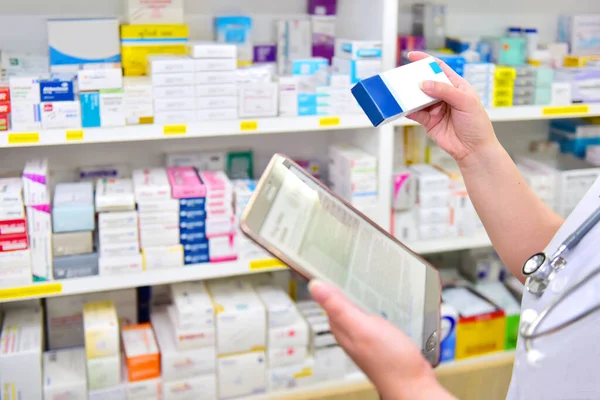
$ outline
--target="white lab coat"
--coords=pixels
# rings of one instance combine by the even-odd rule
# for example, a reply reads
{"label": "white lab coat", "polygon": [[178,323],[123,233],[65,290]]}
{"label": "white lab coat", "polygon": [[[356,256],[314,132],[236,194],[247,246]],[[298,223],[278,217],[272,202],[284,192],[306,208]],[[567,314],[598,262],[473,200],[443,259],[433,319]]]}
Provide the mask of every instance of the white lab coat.
{"label": "white lab coat", "polygon": [[[600,399],[600,310],[562,330],[531,341],[535,351],[528,356],[524,346],[524,340],[519,339],[512,380],[507,399],[512,400],[575,400]],[[559,273],[539,299],[525,291],[522,303],[522,311],[534,310],[539,314],[547,304],[571,284],[600,266],[600,223],[586,235],[573,251],[566,254],[567,266]],[[554,326],[583,311],[600,303],[600,276],[597,276],[587,284],[569,296],[552,311],[538,328],[538,332]],[[546,249],[546,254],[552,254],[568,235],[572,233],[600,204],[600,179],[598,179],[561,228]]]}

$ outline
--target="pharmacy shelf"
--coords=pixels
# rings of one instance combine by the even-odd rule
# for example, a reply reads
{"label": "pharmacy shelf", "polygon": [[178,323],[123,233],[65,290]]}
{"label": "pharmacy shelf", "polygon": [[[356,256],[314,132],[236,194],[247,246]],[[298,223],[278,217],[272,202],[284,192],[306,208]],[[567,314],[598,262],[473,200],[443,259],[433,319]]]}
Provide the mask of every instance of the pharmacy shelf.
{"label": "pharmacy shelf", "polygon": [[216,121],[196,122],[165,125],[158,124],[100,128],[68,129],[57,129],[23,132],[12,132],[0,133],[0,147],[25,147],[90,143],[141,141],[182,138],[216,137],[253,134],[266,134],[326,130],[358,129],[372,127],[367,117],[363,115],[348,115],[346,116],[278,118],[269,118],[246,120]]}
{"label": "pharmacy shelf", "polygon": [[[326,398],[329,399],[344,399],[356,395],[351,398],[363,398],[356,396],[359,392],[362,395],[371,392],[375,390],[373,386],[368,380],[362,372],[356,372],[341,380],[326,382],[299,388],[278,392],[260,395],[245,397],[244,400],[314,400]],[[505,351],[468,359],[450,362],[442,364],[434,370],[438,378],[448,377],[470,371],[496,367],[500,365],[511,365],[514,361],[515,351]]]}
{"label": "pharmacy shelf", "polygon": [[264,260],[242,261],[190,265],[180,268],[165,269],[139,272],[125,275],[95,276],[31,284],[27,286],[0,289],[0,302],[8,302],[32,299],[89,293],[174,283],[180,282],[220,278],[245,275],[270,271],[284,270],[288,268],[276,259],[265,259]]}
{"label": "pharmacy shelf", "polygon": [[449,237],[440,239],[419,241],[405,244],[416,253],[423,255],[444,252],[464,250],[468,249],[490,247],[492,244],[488,236],[483,234],[484,235],[480,235],[469,237]]}

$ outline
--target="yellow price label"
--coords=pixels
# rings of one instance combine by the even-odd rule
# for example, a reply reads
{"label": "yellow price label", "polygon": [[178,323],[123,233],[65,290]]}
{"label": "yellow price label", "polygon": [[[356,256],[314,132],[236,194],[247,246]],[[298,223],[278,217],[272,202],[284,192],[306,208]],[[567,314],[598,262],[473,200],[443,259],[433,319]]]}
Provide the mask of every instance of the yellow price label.
{"label": "yellow price label", "polygon": [[66,140],[69,141],[83,141],[84,139],[84,131],[82,130],[70,130],[66,131]]}
{"label": "yellow price label", "polygon": [[574,104],[576,105],[564,106],[555,106],[545,107],[541,110],[543,115],[552,116],[568,115],[577,114],[584,114],[589,113],[589,105],[581,104]]}
{"label": "yellow price label", "polygon": [[35,132],[30,132],[26,133],[8,133],[8,144],[24,144],[39,143],[39,133]]}
{"label": "yellow price label", "polygon": [[271,269],[277,269],[282,268],[286,266],[284,263],[277,259],[266,259],[264,260],[258,260],[250,262],[250,269],[251,271]]}
{"label": "yellow price label", "polygon": [[240,130],[244,132],[245,131],[254,131],[258,130],[258,121],[241,121],[240,124]]}
{"label": "yellow price label", "polygon": [[40,284],[12,288],[0,289],[0,301],[15,300],[31,297],[39,298],[62,293],[62,283],[42,283]]}
{"label": "yellow price label", "polygon": [[323,117],[325,118],[320,118],[319,122],[319,126],[322,127],[329,127],[336,126],[340,125],[340,118],[338,117]]}
{"label": "yellow price label", "polygon": [[187,126],[183,124],[178,124],[180,125],[168,125],[164,126],[164,135],[181,135],[186,134],[187,130]]}

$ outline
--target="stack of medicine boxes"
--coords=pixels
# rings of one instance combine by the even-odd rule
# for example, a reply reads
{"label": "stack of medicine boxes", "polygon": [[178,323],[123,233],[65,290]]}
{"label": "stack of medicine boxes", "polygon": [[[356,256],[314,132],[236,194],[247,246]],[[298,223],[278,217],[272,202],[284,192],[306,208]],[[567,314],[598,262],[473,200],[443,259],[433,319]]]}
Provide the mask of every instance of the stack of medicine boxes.
{"label": "stack of medicine boxes", "polygon": [[315,57],[315,58],[296,60],[292,60],[292,74],[297,85],[298,116],[304,116],[317,115],[319,103],[317,92],[317,87],[328,85],[329,69],[328,59]]}
{"label": "stack of medicine boxes", "polygon": [[54,279],[64,279],[98,275],[98,254],[93,252],[93,232],[95,228],[95,217],[93,187],[92,182],[56,184],[52,211],[53,233],[54,275]]}
{"label": "stack of medicine boxes", "polygon": [[139,245],[138,224],[138,214],[135,210],[135,201],[133,183],[132,179],[102,179],[97,181],[96,188],[96,210],[98,214],[99,275],[110,275],[142,271],[143,268]]}
{"label": "stack of medicine boxes", "polygon": [[146,124],[152,124],[154,121],[154,114],[153,91],[152,81],[147,77],[125,77],[123,81],[124,104],[123,105],[126,123],[129,125]]}
{"label": "stack of medicine boxes", "polygon": [[3,278],[0,283],[1,287],[10,287],[26,285],[32,281],[31,260],[27,230],[27,222],[25,216],[25,212],[22,193],[23,181],[18,178],[7,178],[5,179],[0,179],[0,272]]}
{"label": "stack of medicine boxes", "polygon": [[343,145],[335,145],[330,147],[329,152],[329,179],[333,189],[338,194],[352,205],[359,208],[368,207],[377,203],[378,194],[377,175],[377,158],[359,149]]}
{"label": "stack of medicine boxes", "polygon": [[464,67],[464,77],[473,87],[476,91],[484,107],[489,108],[493,108],[494,79],[495,64],[489,63],[467,63]]}
{"label": "stack of medicine boxes", "polygon": [[30,308],[9,310],[4,319],[0,341],[3,345],[0,349],[0,385],[4,388],[2,399],[42,399],[42,371],[43,333],[42,310]]}
{"label": "stack of medicine boxes", "polygon": [[160,355],[158,345],[151,324],[146,323],[138,325],[131,325],[123,327],[121,334],[124,356],[124,367],[127,384],[126,385],[127,399],[131,400],[162,399],[161,384]]}
{"label": "stack of medicine boxes", "polygon": [[514,89],[517,72],[514,68],[503,66],[497,66],[494,72],[494,84],[493,107],[513,107],[513,100],[515,93]]}
{"label": "stack of medicine boxes", "polygon": [[10,121],[11,105],[10,88],[8,82],[3,82],[0,86],[0,131],[6,131],[10,129]]}
{"label": "stack of medicine boxes", "polygon": [[416,177],[417,187],[417,203],[418,205],[416,213],[417,224],[419,231],[419,239],[426,240],[439,238],[447,236],[450,226],[450,177],[431,166],[424,164],[416,164],[409,167]]}
{"label": "stack of medicine boxes", "polygon": [[201,181],[196,171],[193,167],[169,167],[167,171],[173,198],[179,201],[179,241],[184,250],[184,263],[185,265],[209,262],[209,246],[206,237],[206,211],[205,207],[206,199],[206,187]]}
{"label": "stack of medicine boxes", "polygon": [[234,44],[202,42],[193,42],[188,44],[188,53],[192,60],[195,74],[193,91],[195,96],[197,113],[196,119],[200,121],[227,120],[237,119],[238,95],[236,81],[237,55],[237,48]]}
{"label": "stack of medicine boxes", "polygon": [[187,122],[196,120],[195,109],[196,111],[196,102],[194,90],[194,71],[195,69],[194,60],[185,56],[154,55],[148,57],[148,73],[151,77],[154,95],[154,100],[155,122],[161,124]]}
{"label": "stack of medicine boxes", "polygon": [[352,84],[359,82],[361,80],[371,77],[380,73],[382,68],[382,45],[381,41],[357,41],[345,39],[336,39],[335,50],[334,57],[332,61],[333,71],[337,73],[350,75],[350,79]]}
{"label": "stack of medicine boxes", "polygon": [[205,214],[205,234],[209,246],[208,253],[210,262],[218,262],[233,261],[237,259],[236,242],[236,235],[233,223],[235,219],[233,207],[233,187],[227,175],[222,171],[211,171],[207,172],[200,172],[199,176],[206,189]]}
{"label": "stack of medicine boxes", "polygon": [[266,313],[265,308],[252,286],[244,280],[238,279],[218,281],[209,281],[208,288],[213,300],[217,313],[216,325],[217,331],[217,362],[218,392],[220,398],[230,398],[264,392],[266,388],[266,356],[265,352],[266,338]]}
{"label": "stack of medicine boxes", "polygon": [[11,129],[15,131],[22,131],[37,130],[41,129],[40,104],[40,89],[38,77],[29,77],[13,76],[9,78],[10,113],[11,119]]}
{"label": "stack of medicine boxes", "polygon": [[40,108],[42,127],[44,129],[49,129],[72,128],[79,129],[81,126],[81,110],[80,103],[75,98],[75,87],[74,76],[57,76],[47,79],[41,79],[39,82],[41,103]]}
{"label": "stack of medicine boxes", "polygon": [[256,290],[267,310],[267,322],[268,326],[267,341],[267,355],[269,374],[273,373],[277,374],[278,369],[293,367],[299,371],[303,370],[308,354],[309,336],[307,323],[289,297],[281,288],[261,284]]}
{"label": "stack of medicine boxes", "polygon": [[119,332],[119,325],[116,311],[112,301],[103,301],[83,304],[83,313],[84,339],[86,352],[87,366],[88,388],[90,392],[114,387],[121,384],[121,362]]}
{"label": "stack of medicine boxes", "polygon": [[[310,351],[314,358],[314,366],[313,375],[315,380],[335,380],[344,378],[348,369],[348,358],[337,342],[331,331],[328,319],[323,309],[314,301],[298,302],[298,309],[307,321],[309,327],[310,343]],[[310,367],[310,358],[308,361]]]}
{"label": "stack of medicine boxes", "polygon": [[160,348],[164,400],[179,399],[182,393],[187,394],[188,398],[216,398],[216,347],[215,318],[212,303],[203,282],[191,282],[171,285],[170,291],[173,303],[168,310],[160,309],[152,311],[151,320]]}
{"label": "stack of medicine boxes", "polygon": [[183,248],[179,242],[179,202],[171,198],[171,186],[165,169],[159,168],[152,169],[138,169],[133,172],[133,178],[135,197],[138,209],[139,229],[140,240],[145,270],[163,269],[183,266]]}
{"label": "stack of medicine boxes", "polygon": [[31,269],[34,281],[39,280],[43,281],[53,279],[52,272],[53,259],[52,258],[52,226],[51,219],[48,160],[44,159],[27,161],[23,173],[23,199],[26,207],[29,239],[31,256]]}
{"label": "stack of medicine boxes", "polygon": [[532,66],[527,65],[523,66],[515,66],[516,76],[514,83],[513,106],[528,105],[533,105],[535,100],[536,69]]}

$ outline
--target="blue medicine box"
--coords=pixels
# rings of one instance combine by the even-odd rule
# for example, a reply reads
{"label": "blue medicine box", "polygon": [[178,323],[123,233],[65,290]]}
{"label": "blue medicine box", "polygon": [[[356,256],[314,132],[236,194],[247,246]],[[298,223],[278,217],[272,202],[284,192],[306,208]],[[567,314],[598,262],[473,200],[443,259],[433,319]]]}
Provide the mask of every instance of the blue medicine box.
{"label": "blue medicine box", "polygon": [[202,197],[200,198],[196,198],[180,199],[180,211],[194,211],[205,210],[206,197]]}
{"label": "blue medicine box", "polygon": [[73,79],[66,79],[56,78],[54,79],[40,80],[39,82],[41,102],[74,101],[75,99],[75,93]]}
{"label": "blue medicine box", "polygon": [[184,265],[198,264],[202,263],[206,263],[210,262],[210,258],[208,252],[206,253],[192,253],[190,254],[184,253]]}
{"label": "blue medicine box", "polygon": [[180,243],[184,246],[184,250],[186,245],[196,245],[202,243],[207,242],[206,233],[202,232],[180,233]]}
{"label": "blue medicine box", "polygon": [[194,221],[180,221],[180,234],[202,233],[205,234],[206,230],[206,220],[201,219]]}
{"label": "blue medicine box", "polygon": [[206,211],[202,209],[203,210],[200,210],[182,211],[180,208],[180,222],[194,222],[200,220],[205,220],[206,218]]}
{"label": "blue medicine box", "polygon": [[81,92],[79,98],[80,96],[82,127],[86,128],[99,127],[101,126],[100,105],[100,101],[99,92]]}
{"label": "blue medicine box", "polygon": [[95,213],[93,197],[93,186],[91,182],[81,182],[77,183],[64,183],[56,185],[53,204],[52,217],[53,230],[55,233],[66,232],[91,231],[95,230]]}

